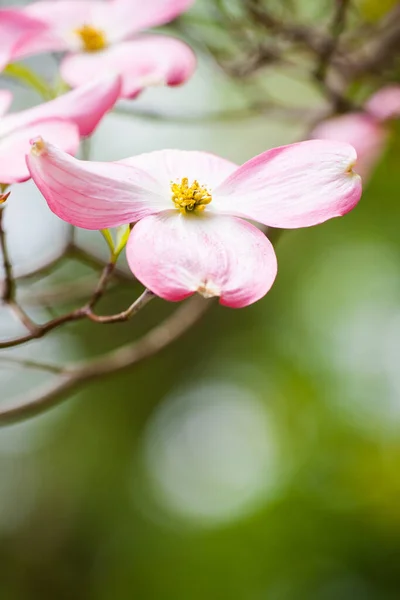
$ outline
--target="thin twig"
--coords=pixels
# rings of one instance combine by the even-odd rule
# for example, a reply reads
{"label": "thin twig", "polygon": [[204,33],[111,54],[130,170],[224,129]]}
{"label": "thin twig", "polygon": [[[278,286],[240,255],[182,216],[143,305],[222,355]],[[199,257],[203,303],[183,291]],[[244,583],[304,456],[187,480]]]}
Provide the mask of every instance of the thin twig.
{"label": "thin twig", "polygon": [[53,330],[67,323],[75,322],[86,317],[86,311],[82,308],[70,312],[59,317],[53,319],[42,325],[36,325],[35,330],[26,335],[0,342],[0,349],[16,347],[33,340],[41,338]]}
{"label": "thin twig", "polygon": [[400,6],[397,5],[388,16],[385,27],[378,29],[376,37],[370,35],[366,42],[352,54],[348,56],[343,61],[343,57],[335,57],[336,66],[350,83],[359,77],[368,74],[381,75],[383,71],[387,71],[395,65],[399,64],[400,50]]}
{"label": "thin twig", "polygon": [[195,296],[177,309],[175,313],[145,335],[137,342],[124,346],[101,357],[87,362],[64,369],[63,373],[50,385],[4,403],[0,407],[0,425],[10,424],[30,418],[58,404],[81,386],[94,380],[98,381],[116,373],[129,369],[164,349],[181,336],[192,326],[196,323],[211,305],[212,301]]}
{"label": "thin twig", "polygon": [[65,324],[75,322],[87,318],[94,320],[102,318],[93,315],[92,310],[104,293],[115,268],[115,262],[109,262],[104,268],[101,276],[90,300],[82,307],[55,318],[42,325],[38,325],[29,319],[22,309],[13,301],[12,308],[17,309],[20,318],[30,331],[27,335],[2,342],[0,342],[0,349],[15,347],[32,340],[41,338],[51,331]]}
{"label": "thin twig", "polygon": [[5,208],[1,206],[0,211],[0,246],[2,253],[3,261],[4,277],[2,293],[2,300],[6,303],[8,303],[15,298],[15,283],[13,275],[13,271],[11,261],[9,255],[6,238],[6,233],[4,227],[4,212]]}
{"label": "thin twig", "polygon": [[[53,259],[32,272],[20,275],[15,278],[16,281],[27,281],[49,275],[61,264],[68,259],[74,259],[96,270],[105,266],[105,261],[91,253],[69,241],[68,242],[61,252]],[[120,268],[116,267],[113,272],[113,276],[116,280],[133,283],[134,281],[133,276],[129,273]]]}
{"label": "thin twig", "polygon": [[8,305],[12,311],[19,321],[23,324],[26,329],[32,333],[36,332],[37,326],[32,320],[29,316],[19,304],[12,299],[8,304]]}
{"label": "thin twig", "polygon": [[337,76],[332,82],[328,76],[330,67],[338,51],[341,36],[345,28],[346,22],[347,12],[350,5],[350,0],[336,0],[336,10],[334,11],[332,21],[330,27],[330,35],[326,40],[324,45],[321,49],[318,62],[313,74],[314,79],[321,87],[322,91],[330,101],[334,113],[348,112],[355,109],[353,104],[346,96],[344,92],[346,87],[343,81],[338,85]]}
{"label": "thin twig", "polygon": [[4,368],[2,363],[10,364],[17,367],[28,368],[45,371],[50,373],[59,374],[63,372],[64,368],[56,365],[46,363],[38,362],[28,359],[18,357],[4,356],[4,355],[0,357],[0,368]]}
{"label": "thin twig", "polygon": [[326,81],[327,73],[332,59],[337,49],[342,34],[345,28],[347,12],[350,4],[350,0],[336,0],[336,9],[334,12],[330,28],[331,37],[326,40],[325,47],[321,51],[319,58],[318,64],[315,71],[315,78],[322,83]]}
{"label": "thin twig", "polygon": [[4,279],[3,282],[2,298],[3,302],[8,305],[11,310],[16,317],[28,330],[31,334],[35,334],[37,330],[37,326],[36,325],[18,303],[16,300],[16,285],[13,273],[13,269],[8,250],[6,235],[3,219],[4,217],[4,207],[0,207],[0,247],[2,252],[3,260]]}
{"label": "thin twig", "polygon": [[33,324],[32,329],[29,334],[5,341],[0,343],[0,349],[12,348],[43,337],[48,333],[68,323],[76,322],[87,318],[92,321],[99,323],[110,323],[129,320],[128,319],[139,312],[150,300],[153,296],[151,292],[147,290],[127,309],[115,315],[105,316],[99,316],[94,314],[92,310],[95,305],[101,297],[105,287],[101,290],[97,289],[94,294],[91,300],[83,306],[77,309],[55,318],[42,325]]}
{"label": "thin twig", "polygon": [[280,20],[273,15],[260,0],[246,0],[246,5],[249,13],[255,22],[276,35],[281,36],[288,40],[296,43],[300,43],[304,45],[315,54],[319,55],[325,46],[326,42],[326,36],[315,30],[305,26]]}
{"label": "thin twig", "polygon": [[126,321],[136,314],[154,298],[156,297],[154,293],[147,289],[146,289],[138,299],[133,302],[129,308],[122,312],[118,314],[107,316],[99,316],[91,312],[87,312],[87,317],[91,320],[97,323],[107,324]]}
{"label": "thin twig", "polygon": [[[30,290],[23,290],[21,297],[22,302],[29,306],[44,306],[64,304],[83,301],[91,294],[96,283],[91,277],[83,276],[74,282],[64,282],[57,285],[53,285],[47,289],[34,292]],[[117,290],[120,287],[116,285],[116,281],[113,280],[108,287],[108,292]],[[119,282],[119,285],[125,284],[128,282]]]}
{"label": "thin twig", "polygon": [[97,284],[94,292],[91,298],[88,302],[86,306],[89,312],[91,311],[101,298],[105,292],[109,281],[114,271],[115,267],[115,262],[111,261],[106,264],[103,270],[100,278]]}
{"label": "thin twig", "polygon": [[316,110],[305,108],[286,107],[270,101],[255,103],[246,107],[227,110],[203,112],[205,111],[179,113],[165,113],[150,109],[134,108],[122,105],[115,108],[113,113],[135,118],[156,121],[180,124],[191,124],[195,125],[199,124],[219,122],[228,122],[242,120],[267,114],[277,114],[296,121],[303,119],[310,119],[316,117]]}

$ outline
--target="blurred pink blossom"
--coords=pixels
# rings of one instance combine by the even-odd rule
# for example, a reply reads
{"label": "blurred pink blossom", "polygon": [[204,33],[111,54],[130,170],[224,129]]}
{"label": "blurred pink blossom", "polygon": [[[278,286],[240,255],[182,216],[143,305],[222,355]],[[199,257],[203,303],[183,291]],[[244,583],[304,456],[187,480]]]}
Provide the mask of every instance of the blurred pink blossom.
{"label": "blurred pink blossom", "polygon": [[308,227],[345,214],[357,204],[361,194],[361,179],[353,170],[357,152],[349,144],[326,141],[309,141],[273,149],[257,156],[240,167],[220,157],[203,152],[171,150],[158,151],[111,163],[84,162],[74,159],[41,139],[33,140],[33,147],[27,161],[33,179],[45,198],[51,210],[65,221],[86,229],[102,229],[136,222],[127,244],[127,258],[133,274],[149,289],[166,300],[179,301],[197,292],[206,297],[219,296],[221,304],[233,307],[243,307],[256,301],[266,294],[274,282],[277,270],[276,258],[272,244],[259,229],[244,218],[279,228]]}
{"label": "blurred pink blossom", "polygon": [[[78,151],[81,136],[87,136],[91,134],[107,111],[111,109],[119,96],[121,85],[120,76],[113,76],[97,80],[50,101],[29,109],[7,115],[0,118],[0,183],[7,184],[24,181],[30,178],[29,172],[26,164],[26,155],[30,147],[29,142],[32,136],[43,135],[69,153],[74,154]],[[2,90],[0,94],[0,116],[6,112],[12,99],[10,91]]]}
{"label": "blurred pink blossom", "polygon": [[45,32],[46,27],[42,22],[34,18],[24,14],[21,11],[9,9],[0,9],[0,70],[4,69],[7,64],[29,54],[29,49],[30,45],[35,43],[39,36]]}
{"label": "blurred pink blossom", "polygon": [[370,176],[386,147],[390,133],[390,126],[389,121],[400,117],[400,85],[391,85],[383,88],[373,95],[366,103],[363,111],[351,113],[329,119],[318,124],[311,134],[312,139],[336,140],[349,143],[355,147],[358,156],[357,169],[365,180]]}
{"label": "blurred pink blossom", "polygon": [[145,88],[152,85],[178,85],[186,81],[192,74],[197,63],[193,51],[183,42],[175,38],[162,35],[137,35],[141,30],[168,22],[184,11],[192,4],[193,0],[60,0],[43,0],[29,4],[23,13],[42,20],[47,26],[47,31],[38,39],[32,41],[29,52],[58,51],[68,51],[68,55],[61,62],[61,75],[68,84],[75,87],[105,73],[118,73],[123,77],[122,97],[131,98],[136,96]]}

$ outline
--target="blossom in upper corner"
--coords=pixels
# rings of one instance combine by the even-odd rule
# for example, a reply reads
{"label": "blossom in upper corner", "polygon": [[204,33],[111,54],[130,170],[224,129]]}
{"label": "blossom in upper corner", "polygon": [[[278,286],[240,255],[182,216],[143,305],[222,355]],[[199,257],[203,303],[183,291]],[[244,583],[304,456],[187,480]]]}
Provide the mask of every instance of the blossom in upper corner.
{"label": "blossom in upper corner", "polygon": [[79,148],[80,138],[91,134],[107,111],[113,107],[119,96],[121,85],[120,76],[113,76],[97,80],[50,101],[29,109],[14,113],[1,117],[7,110],[12,99],[11,93],[5,90],[0,91],[0,183],[7,184],[25,181],[30,178],[29,172],[26,164],[26,155],[30,147],[29,143],[32,136],[43,135],[70,154],[75,154]]}
{"label": "blossom in upper corner", "polygon": [[383,88],[373,95],[366,103],[363,111],[355,112],[331,118],[322,122],[316,126],[311,135],[315,139],[335,140],[349,143],[355,147],[358,157],[357,169],[365,181],[370,176],[384,151],[390,135],[390,122],[400,117],[400,85],[390,85]]}
{"label": "blossom in upper corner", "polygon": [[37,41],[46,30],[45,24],[34,18],[24,14],[20,10],[4,9],[0,9],[0,70],[3,70],[7,65],[23,56],[30,54],[29,47]]}
{"label": "blossom in upper corner", "polygon": [[134,98],[145,88],[152,85],[178,85],[184,83],[192,74],[197,63],[193,51],[183,42],[175,38],[162,35],[137,35],[141,30],[169,22],[189,7],[194,0],[57,0],[42,0],[30,4],[24,10],[26,14],[43,20],[47,25],[47,33],[39,40],[34,41],[29,52],[56,51],[68,51],[68,55],[61,62],[61,75],[70,86],[75,87],[105,72],[119,73],[123,79],[121,97]]}
{"label": "blossom in upper corner", "polygon": [[326,141],[308,141],[272,149],[252,159],[240,167],[220,157],[203,152],[171,150],[158,151],[111,163],[84,162],[75,159],[40,139],[35,140],[27,162],[33,179],[45,198],[51,210],[65,221],[86,229],[100,229],[135,223],[127,244],[127,258],[133,274],[154,293],[167,300],[179,301],[197,292],[206,297],[219,296],[221,304],[233,307],[243,307],[256,301],[266,294],[274,282],[277,266],[274,250],[266,236],[246,219],[279,228],[308,227],[345,214],[357,204],[361,194],[361,178],[352,170],[356,160],[356,151],[348,144]]}

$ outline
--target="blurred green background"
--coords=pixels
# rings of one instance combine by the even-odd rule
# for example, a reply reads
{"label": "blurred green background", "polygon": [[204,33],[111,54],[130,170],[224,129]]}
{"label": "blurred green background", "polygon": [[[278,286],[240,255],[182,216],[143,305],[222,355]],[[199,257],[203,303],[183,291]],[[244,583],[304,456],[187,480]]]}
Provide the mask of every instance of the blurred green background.
{"label": "blurred green background", "polygon": [[[56,409],[29,422],[0,429],[0,599],[171,600],[397,600],[400,596],[400,235],[400,141],[396,136],[353,213],[312,229],[284,232],[277,246],[279,273],[272,291],[256,305],[237,311],[215,306],[198,325],[167,350],[131,372],[88,387]],[[267,148],[301,139],[308,132],[304,122],[265,116],[209,123],[168,121],[113,114],[107,117],[93,139],[92,158],[115,159],[162,147],[206,149],[241,163]],[[110,326],[79,324],[7,355],[38,357],[63,362],[99,354],[134,339],[174,307],[157,299],[129,323]],[[66,235],[65,227],[53,217],[30,183],[16,187],[7,214],[11,248],[18,272],[25,273],[56,253]],[[202,55],[195,79],[179,90],[149,90],[134,105],[178,116],[197,112],[242,107],[248,88],[230,81],[208,57]],[[307,107],[323,103],[318,91],[300,76],[284,70],[269,72],[263,83],[272,95]],[[50,278],[24,285],[21,292],[28,310],[37,318],[46,318],[46,310],[35,305],[35,297],[66,283],[94,276],[92,272],[75,263],[66,265]],[[50,376],[14,369],[0,362],[0,395],[4,400]],[[142,288],[135,282],[115,291],[100,305],[103,313],[124,309]],[[79,232],[79,243],[102,256],[105,244],[97,233]],[[15,335],[17,328],[4,308],[0,312],[1,339]],[[39,101],[36,97],[16,87],[15,109]],[[49,58],[29,61],[44,74],[55,67]]]}

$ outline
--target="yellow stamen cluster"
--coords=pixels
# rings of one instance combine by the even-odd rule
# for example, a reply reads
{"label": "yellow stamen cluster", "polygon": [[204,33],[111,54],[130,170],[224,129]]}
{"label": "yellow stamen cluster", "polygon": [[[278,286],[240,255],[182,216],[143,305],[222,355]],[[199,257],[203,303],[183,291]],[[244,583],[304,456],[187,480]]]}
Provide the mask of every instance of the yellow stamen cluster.
{"label": "yellow stamen cluster", "polygon": [[175,206],[182,214],[191,213],[198,213],[204,211],[206,207],[212,200],[212,196],[205,187],[201,187],[197,180],[196,180],[189,186],[188,178],[183,178],[180,183],[171,183],[172,196],[172,200]]}
{"label": "yellow stamen cluster", "polygon": [[75,32],[81,39],[83,46],[84,51],[89,52],[95,52],[99,51],[103,49],[107,46],[107,42],[105,34],[102,30],[96,28],[90,25],[85,24],[80,28],[76,29]]}

